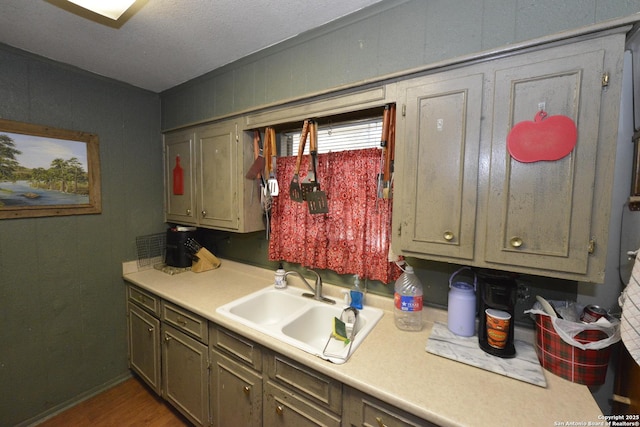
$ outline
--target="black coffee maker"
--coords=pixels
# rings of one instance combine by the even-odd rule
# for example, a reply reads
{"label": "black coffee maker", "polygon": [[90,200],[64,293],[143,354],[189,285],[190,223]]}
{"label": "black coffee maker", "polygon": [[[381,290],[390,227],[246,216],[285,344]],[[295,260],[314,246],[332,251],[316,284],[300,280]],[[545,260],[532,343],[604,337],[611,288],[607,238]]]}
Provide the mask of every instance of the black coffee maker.
{"label": "black coffee maker", "polygon": [[[514,320],[515,306],[517,298],[517,283],[513,274],[489,270],[480,270],[476,272],[478,283],[478,313],[479,319],[478,336],[480,348],[486,352],[492,355],[504,358],[510,358],[515,357],[516,353],[514,342]],[[511,317],[508,328],[506,342],[503,348],[497,348],[489,344],[487,329],[487,318],[486,309],[493,309],[503,311],[509,313]]]}
{"label": "black coffee maker", "polygon": [[193,238],[197,227],[178,226],[167,228],[166,241],[165,264],[171,267],[182,268],[191,267],[192,263],[192,258],[185,245],[188,238]]}

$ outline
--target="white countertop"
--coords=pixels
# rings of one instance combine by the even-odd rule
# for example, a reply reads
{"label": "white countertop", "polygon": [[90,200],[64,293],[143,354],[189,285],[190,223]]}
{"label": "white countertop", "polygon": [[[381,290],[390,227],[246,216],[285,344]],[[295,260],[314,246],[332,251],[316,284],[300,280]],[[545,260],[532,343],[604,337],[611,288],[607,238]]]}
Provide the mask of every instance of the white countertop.
{"label": "white countertop", "polygon": [[[231,320],[216,312],[217,307],[273,284],[274,271],[222,259],[221,268],[203,273],[184,272],[176,275],[169,275],[153,269],[138,271],[136,261],[123,263],[123,271],[125,280],[192,311],[216,323],[320,372],[433,423],[444,426],[551,426],[569,422],[577,423],[602,422],[602,413],[586,386],[572,383],[545,370],[547,387],[543,388],[434,355],[424,351],[434,321],[446,319],[446,311],[425,307],[424,329],[419,332],[407,332],[399,330],[393,325],[392,299],[368,294],[364,303],[385,309],[384,316],[346,363],[339,365],[323,360]],[[325,284],[323,291],[326,295],[340,297],[342,287]],[[296,278],[290,278],[289,285],[298,285]]]}

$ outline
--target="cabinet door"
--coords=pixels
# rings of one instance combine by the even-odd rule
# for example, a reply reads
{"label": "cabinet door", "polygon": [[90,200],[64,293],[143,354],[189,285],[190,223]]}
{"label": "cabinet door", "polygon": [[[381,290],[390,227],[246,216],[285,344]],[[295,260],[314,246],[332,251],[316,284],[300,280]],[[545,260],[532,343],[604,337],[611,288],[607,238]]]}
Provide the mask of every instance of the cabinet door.
{"label": "cabinet door", "polygon": [[[576,54],[574,49],[567,45],[559,58],[532,62],[518,58],[504,63],[504,67],[495,71],[494,113],[493,117],[490,180],[486,236],[486,260],[496,263],[583,274],[587,272],[590,243],[591,219],[596,165],[604,54],[603,50]],[[572,152],[560,160],[523,163],[511,158],[506,146],[507,135],[513,126],[522,121],[532,121],[541,107],[549,116],[564,115],[572,119],[577,127],[578,141]]]}
{"label": "cabinet door", "polygon": [[395,168],[407,178],[400,182],[402,198],[400,207],[402,213],[401,234],[402,252],[407,253],[417,253],[466,259],[472,259],[474,255],[475,223],[477,195],[478,163],[482,106],[483,75],[477,74],[456,78],[434,76],[421,79],[418,86],[409,87],[406,91],[406,112],[404,162]]}
{"label": "cabinet door", "polygon": [[345,413],[343,419],[343,426],[376,426],[399,427],[436,427],[436,425],[400,410],[388,404],[349,387],[345,387]]}
{"label": "cabinet door", "polygon": [[224,229],[234,230],[238,228],[239,221],[238,202],[237,144],[235,123],[226,122],[205,127],[196,131],[196,150],[198,159],[197,174],[199,222],[201,225]]}
{"label": "cabinet door", "polygon": [[133,370],[158,394],[160,394],[161,388],[160,341],[160,321],[133,304],[129,303],[128,308],[129,356],[129,367]]}
{"label": "cabinet door", "polygon": [[[194,155],[194,141],[193,132],[184,131],[165,135],[164,139],[165,149],[165,186],[166,220],[184,224],[194,224],[196,220],[195,214],[194,173],[194,167],[193,163]],[[182,180],[181,184],[175,180]]]}
{"label": "cabinet door", "polygon": [[262,376],[246,367],[239,364],[226,357],[216,350],[212,350],[211,355],[212,362],[210,383],[211,391],[211,402],[213,426],[221,427],[230,426],[257,427],[262,426]]}
{"label": "cabinet door", "polygon": [[268,427],[313,427],[321,426],[332,427],[330,426],[339,427],[341,424],[341,419],[331,412],[312,403],[297,394],[276,385],[269,380],[265,385],[265,396],[263,414],[263,426]]}
{"label": "cabinet door", "polygon": [[165,399],[175,407],[196,425],[206,425],[209,421],[208,367],[208,354],[207,347],[183,333],[169,326],[163,325],[162,334],[164,341],[162,348],[163,372],[163,392]]}

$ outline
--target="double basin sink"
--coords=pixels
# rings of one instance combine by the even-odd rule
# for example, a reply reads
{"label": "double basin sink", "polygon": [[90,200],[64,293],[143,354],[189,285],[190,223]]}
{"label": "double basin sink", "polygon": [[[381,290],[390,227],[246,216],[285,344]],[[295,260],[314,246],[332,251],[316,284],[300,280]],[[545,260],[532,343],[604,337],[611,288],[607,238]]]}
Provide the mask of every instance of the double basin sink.
{"label": "double basin sink", "polygon": [[345,304],[337,300],[332,304],[303,296],[304,290],[290,286],[284,289],[277,289],[271,286],[219,307],[216,312],[244,325],[304,351],[335,363],[344,363],[353,353],[371,331],[383,315],[383,311],[377,308],[366,306],[359,311],[351,335],[351,324],[347,325],[348,335],[352,338],[348,344],[332,337],[334,316],[345,321],[352,311],[345,309]]}

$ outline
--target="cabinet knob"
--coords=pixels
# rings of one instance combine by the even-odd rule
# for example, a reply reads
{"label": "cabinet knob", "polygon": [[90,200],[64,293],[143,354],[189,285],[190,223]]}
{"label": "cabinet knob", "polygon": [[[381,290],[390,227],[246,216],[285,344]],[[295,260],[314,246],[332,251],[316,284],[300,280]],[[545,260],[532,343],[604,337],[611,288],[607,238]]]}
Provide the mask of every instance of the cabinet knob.
{"label": "cabinet knob", "polygon": [[244,394],[247,396],[249,396],[251,390],[249,386],[244,386],[243,389]]}
{"label": "cabinet knob", "polygon": [[186,209],[186,214],[187,216],[191,216],[191,209]]}
{"label": "cabinet knob", "polygon": [[172,338],[167,334],[165,334],[165,342],[169,342]]}
{"label": "cabinet knob", "polygon": [[453,232],[447,230],[447,231],[444,232],[443,237],[446,241],[451,241],[454,239],[454,235]]}
{"label": "cabinet knob", "polygon": [[201,212],[201,216],[204,218],[205,218],[207,214],[206,210],[202,210]]}
{"label": "cabinet knob", "polygon": [[283,407],[281,405],[277,405],[275,409],[276,414],[279,414],[277,415],[282,416],[283,412]]}
{"label": "cabinet knob", "polygon": [[155,328],[151,327],[149,329],[148,327],[148,332],[151,333],[155,330],[153,329]]}
{"label": "cabinet knob", "polygon": [[187,321],[182,317],[177,315],[176,322],[184,326],[188,325],[187,324]]}
{"label": "cabinet knob", "polygon": [[384,423],[381,417],[376,417],[376,422],[377,420],[378,427],[388,427]]}
{"label": "cabinet knob", "polygon": [[518,248],[522,246],[523,245],[523,241],[522,238],[515,236],[510,239],[510,245],[514,248]]}

